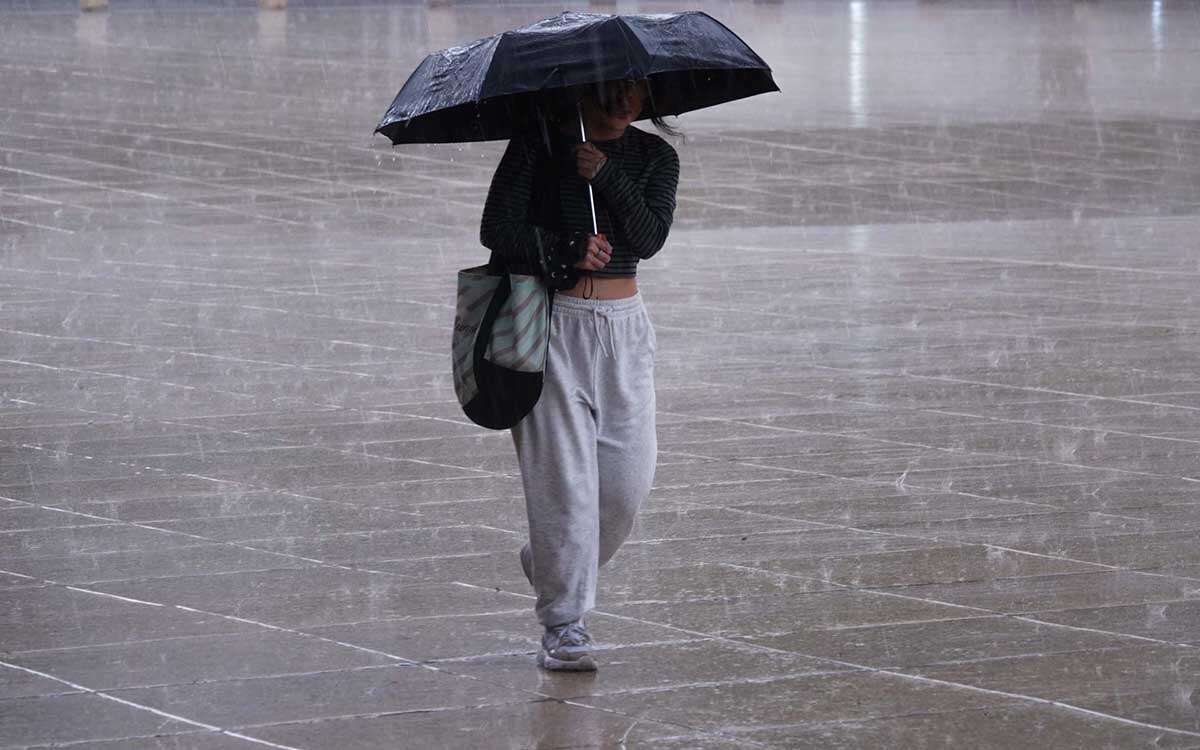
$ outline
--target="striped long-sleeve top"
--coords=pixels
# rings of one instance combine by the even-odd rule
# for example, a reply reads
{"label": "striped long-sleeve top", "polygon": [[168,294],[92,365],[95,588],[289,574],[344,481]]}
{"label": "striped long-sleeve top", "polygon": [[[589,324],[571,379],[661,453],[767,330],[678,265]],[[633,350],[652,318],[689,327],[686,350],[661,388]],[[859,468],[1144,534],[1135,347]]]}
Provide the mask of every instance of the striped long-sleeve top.
{"label": "striped long-sleeve top", "polygon": [[[558,133],[552,137],[550,154],[539,134],[512,138],[492,179],[481,222],[481,243],[515,272],[537,273],[539,247],[552,247],[570,232],[593,232],[586,182],[577,172],[573,147],[578,141]],[[591,273],[597,276],[635,276],[638,260],[650,258],[662,248],[673,220],[680,163],[674,148],[659,136],[628,126],[619,139],[591,142],[608,157],[592,181],[599,230],[613,246],[611,261],[602,269]]]}

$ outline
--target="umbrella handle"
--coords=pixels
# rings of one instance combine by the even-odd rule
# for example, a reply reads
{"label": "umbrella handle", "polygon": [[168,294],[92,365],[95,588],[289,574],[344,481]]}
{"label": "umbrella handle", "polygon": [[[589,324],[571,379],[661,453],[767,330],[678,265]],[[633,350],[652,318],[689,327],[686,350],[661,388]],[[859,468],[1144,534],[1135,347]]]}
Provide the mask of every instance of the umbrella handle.
{"label": "umbrella handle", "polygon": [[[591,187],[590,181],[587,185],[589,202],[591,213],[593,230],[593,234],[599,235],[592,185]],[[581,102],[577,102],[577,109],[582,143],[587,141]]]}

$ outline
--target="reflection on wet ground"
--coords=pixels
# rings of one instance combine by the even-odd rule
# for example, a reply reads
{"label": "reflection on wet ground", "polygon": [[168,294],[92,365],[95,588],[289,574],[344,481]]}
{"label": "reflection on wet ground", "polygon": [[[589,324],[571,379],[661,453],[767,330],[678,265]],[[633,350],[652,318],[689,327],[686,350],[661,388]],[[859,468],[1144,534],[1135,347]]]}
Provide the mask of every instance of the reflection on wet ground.
{"label": "reflection on wet ground", "polygon": [[[6,748],[77,742],[98,748],[654,747],[665,748],[1053,747],[1200,748],[1200,262],[1200,148],[1198,8],[1190,3],[711,3],[700,6],[731,25],[774,66],[783,93],[682,117],[680,207],[668,248],[642,267],[642,286],[659,334],[660,470],[633,540],[605,572],[592,630],[606,647],[598,676],[548,676],[532,666],[538,633],[517,556],[526,522],[509,438],[468,424],[455,405],[447,364],[454,270],[479,262],[478,215],[502,143],[392,149],[370,131],[408,72],[427,52],[556,13],[560,6],[464,4],[390,6],[293,1],[285,12],[258,12],[250,3],[113,1],[109,12],[80,14],[74,2],[0,2],[0,732]],[[675,8],[621,3],[621,12]]]}

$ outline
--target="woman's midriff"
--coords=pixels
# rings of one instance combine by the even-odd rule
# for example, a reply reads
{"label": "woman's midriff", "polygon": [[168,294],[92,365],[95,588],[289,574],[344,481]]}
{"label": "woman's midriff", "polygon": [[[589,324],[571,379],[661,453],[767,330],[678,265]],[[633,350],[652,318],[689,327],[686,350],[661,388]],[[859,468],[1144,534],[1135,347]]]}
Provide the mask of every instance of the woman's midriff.
{"label": "woman's midriff", "polygon": [[638,292],[636,277],[601,277],[584,275],[573,288],[561,291],[559,293],[575,297],[588,297],[594,299],[620,299],[634,296]]}

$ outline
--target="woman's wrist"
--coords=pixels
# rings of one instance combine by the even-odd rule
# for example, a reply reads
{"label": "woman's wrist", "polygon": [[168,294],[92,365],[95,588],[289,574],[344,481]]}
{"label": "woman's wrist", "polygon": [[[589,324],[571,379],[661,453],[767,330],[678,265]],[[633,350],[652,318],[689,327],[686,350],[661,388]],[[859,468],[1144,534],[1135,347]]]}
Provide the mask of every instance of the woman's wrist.
{"label": "woman's wrist", "polygon": [[609,159],[605,156],[598,164],[592,176],[589,181],[593,186],[598,187],[605,181],[605,177],[607,174],[606,168],[609,163]]}

